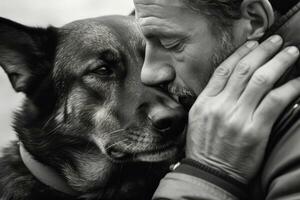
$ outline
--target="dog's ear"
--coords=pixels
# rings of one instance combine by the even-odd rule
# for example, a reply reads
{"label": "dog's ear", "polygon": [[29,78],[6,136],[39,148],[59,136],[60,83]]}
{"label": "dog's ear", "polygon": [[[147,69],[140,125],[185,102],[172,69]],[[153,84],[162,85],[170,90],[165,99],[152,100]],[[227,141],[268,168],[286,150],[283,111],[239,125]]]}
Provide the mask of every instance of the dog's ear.
{"label": "dog's ear", "polygon": [[0,64],[4,70],[6,72],[13,87],[18,92],[22,92],[28,95],[34,92],[43,79],[50,71],[53,65],[54,58],[57,41],[57,31],[55,27],[43,28],[36,28],[25,26],[3,18],[0,18]]}

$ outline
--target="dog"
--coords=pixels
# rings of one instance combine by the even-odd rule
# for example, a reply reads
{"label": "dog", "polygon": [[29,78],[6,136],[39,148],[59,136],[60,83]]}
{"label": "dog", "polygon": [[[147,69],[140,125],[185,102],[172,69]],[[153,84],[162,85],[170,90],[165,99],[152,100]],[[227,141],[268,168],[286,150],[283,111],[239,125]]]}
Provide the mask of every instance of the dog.
{"label": "dog", "polygon": [[27,26],[2,18],[0,20],[0,64],[6,73],[15,91],[24,93],[26,97],[20,109],[16,111],[13,125],[19,139],[3,150],[3,155],[0,159],[0,200],[61,200],[90,199],[113,200],[145,200],[150,199],[160,180],[168,170],[169,165],[180,158],[184,141],[182,135],[187,119],[187,113],[176,101],[158,89],[145,87],[140,81],[140,74],[145,51],[145,44],[133,16],[106,16],[76,21],[61,27],[36,28]]}

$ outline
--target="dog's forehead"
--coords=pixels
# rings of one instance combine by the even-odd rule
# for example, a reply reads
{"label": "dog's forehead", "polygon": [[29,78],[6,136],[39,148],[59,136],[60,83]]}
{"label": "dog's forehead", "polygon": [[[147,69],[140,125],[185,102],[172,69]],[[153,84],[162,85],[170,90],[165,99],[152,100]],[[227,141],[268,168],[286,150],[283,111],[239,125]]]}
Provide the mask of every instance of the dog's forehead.
{"label": "dog's forehead", "polygon": [[106,55],[105,52],[114,52],[114,55],[119,58],[130,58],[130,60],[137,60],[141,59],[145,45],[144,41],[134,17],[130,16],[108,16],[104,17],[94,18],[76,21],[68,24],[59,29],[59,40],[56,53],[53,74],[56,79],[64,79],[59,74],[71,74],[71,73],[79,75],[84,71],[90,61],[101,58],[102,60],[102,55]]}
{"label": "dog's forehead", "polygon": [[86,19],[73,22],[66,25],[61,28],[62,32],[68,32],[67,38],[63,38],[64,40],[68,39],[73,43],[80,42],[84,42],[86,45],[90,42],[99,44],[100,46],[103,42],[103,45],[114,46],[121,46],[128,43],[130,40],[137,41],[141,39],[141,35],[133,17],[129,16],[106,16],[102,17]]}
{"label": "dog's forehead", "polygon": [[76,59],[88,58],[94,55],[100,54],[105,51],[110,50],[123,54],[129,54],[133,56],[138,52],[145,48],[145,44],[141,33],[135,21],[134,17],[130,16],[104,16],[106,17],[101,17],[81,20],[70,23],[59,29],[59,43],[57,50],[56,61],[67,60],[73,60],[69,58],[78,58]]}

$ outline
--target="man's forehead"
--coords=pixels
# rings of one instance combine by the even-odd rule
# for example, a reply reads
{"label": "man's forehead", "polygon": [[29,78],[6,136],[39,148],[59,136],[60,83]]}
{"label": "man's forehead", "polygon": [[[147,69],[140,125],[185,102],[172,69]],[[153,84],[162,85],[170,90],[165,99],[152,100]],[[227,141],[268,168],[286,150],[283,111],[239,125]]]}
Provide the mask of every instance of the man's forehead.
{"label": "man's forehead", "polygon": [[155,5],[153,4],[158,5],[181,5],[180,2],[182,1],[178,0],[134,0],[134,3],[139,4],[151,4]]}
{"label": "man's forehead", "polygon": [[182,30],[182,25],[185,21],[186,10],[190,15],[190,9],[185,6],[182,2],[182,0],[134,0],[136,9],[136,16],[142,32],[146,37],[152,37],[169,38],[171,37],[176,38],[180,36],[185,35],[185,30]]}
{"label": "man's forehead", "polygon": [[181,0],[134,0],[136,10],[137,14],[137,17],[144,17],[150,15],[158,15],[164,12],[168,12],[168,8],[170,8],[174,11],[173,12],[177,10],[175,9],[181,9],[183,4],[182,4]]}

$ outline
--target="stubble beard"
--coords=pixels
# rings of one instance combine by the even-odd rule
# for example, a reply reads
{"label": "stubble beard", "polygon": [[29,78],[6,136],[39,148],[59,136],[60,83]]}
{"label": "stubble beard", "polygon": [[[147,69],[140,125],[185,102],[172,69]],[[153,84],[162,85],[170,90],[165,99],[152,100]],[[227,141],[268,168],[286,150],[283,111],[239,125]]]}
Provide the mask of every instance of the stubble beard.
{"label": "stubble beard", "polygon": [[212,56],[210,62],[211,65],[213,69],[213,71],[227,58],[241,45],[236,43],[238,42],[235,42],[233,38],[234,38],[233,33],[231,28],[227,28],[227,29],[217,36],[216,36],[218,39],[218,44],[216,48],[215,47],[215,52]]}
{"label": "stubble beard", "polygon": [[[241,45],[236,42],[234,42],[232,29],[230,28],[225,28],[222,33],[217,36],[216,36],[218,40],[218,44],[215,49],[214,53],[211,58],[209,62],[212,70],[211,69],[212,72],[208,78],[203,82],[205,86],[208,82],[212,74],[218,66],[240,46]],[[197,99],[197,95],[191,90],[187,88],[183,88],[172,84],[167,86],[166,90],[170,95],[174,97],[175,96],[182,100],[184,99],[184,102],[179,100],[176,98],[178,102],[184,106],[187,111],[190,109],[196,100]]]}

